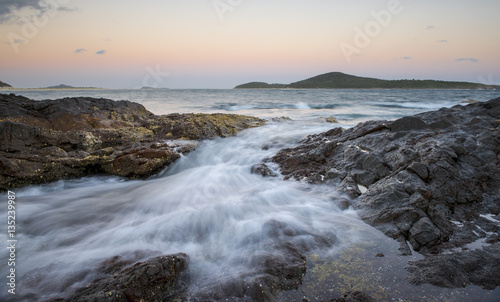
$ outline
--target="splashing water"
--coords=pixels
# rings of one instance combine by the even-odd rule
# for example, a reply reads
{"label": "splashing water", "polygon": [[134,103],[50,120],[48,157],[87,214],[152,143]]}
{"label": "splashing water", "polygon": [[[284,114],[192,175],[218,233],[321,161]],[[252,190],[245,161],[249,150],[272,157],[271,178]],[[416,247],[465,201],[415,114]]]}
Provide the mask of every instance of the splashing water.
{"label": "splashing water", "polygon": [[[416,93],[401,91],[394,100],[378,91],[315,91],[311,92],[293,91],[250,92],[244,91],[201,92],[196,99],[178,102],[179,95],[192,96],[197,94],[178,91],[159,91],[162,95],[155,98],[144,97],[143,103],[156,109],[155,113],[195,111],[201,112],[220,111],[214,104],[220,101],[219,94],[229,94],[237,99],[227,111],[264,117],[288,115],[296,121],[271,124],[260,128],[247,130],[235,137],[202,142],[197,150],[182,158],[158,176],[145,181],[127,181],[112,177],[93,177],[16,190],[17,218],[16,222],[17,248],[16,270],[18,293],[29,301],[41,301],[63,296],[99,277],[94,270],[105,260],[118,255],[134,262],[153,256],[185,252],[191,257],[190,270],[192,291],[251,271],[253,264],[249,259],[262,252],[273,253],[268,243],[274,240],[266,231],[269,222],[278,221],[304,234],[293,239],[298,243],[311,242],[307,236],[331,234],[337,238],[333,246],[310,246],[311,254],[332,257],[369,241],[377,243],[376,252],[386,252],[386,266],[392,260],[387,253],[398,248],[393,241],[362,222],[352,210],[338,210],[335,201],[343,197],[331,186],[314,186],[294,181],[284,181],[280,178],[266,178],[250,173],[252,166],[273,155],[280,149],[293,146],[306,135],[329,130],[333,125],[317,121],[318,117],[337,116],[343,125],[374,118],[396,118],[436,107],[455,105],[457,101],[437,102],[431,106],[410,97]],[[464,92],[442,92],[442,100],[473,98]],[[8,275],[6,264],[9,256],[5,248],[0,250],[1,275]],[[423,99],[434,100],[436,92],[418,92]],[[4,281],[0,286],[0,300],[8,300]],[[0,241],[6,242],[7,237],[4,223],[0,237]],[[394,277],[404,278],[404,269],[391,273]],[[251,98],[263,103],[246,105],[249,93]],[[113,98],[138,99],[109,92]],[[212,93],[217,101],[201,102]],[[398,283],[384,283],[385,287],[400,288]],[[318,264],[314,273],[328,269]],[[6,208],[0,209],[1,217],[7,217]],[[399,104],[402,98],[409,103]],[[1,200],[7,200],[5,195],[0,195]],[[269,164],[278,174],[277,167]],[[410,259],[398,260],[403,264]],[[278,100],[272,102],[270,95]]]}
{"label": "splashing water", "polygon": [[[297,129],[296,125],[283,123],[271,125],[245,132],[236,137],[206,141],[199,148],[170,167],[162,176],[146,181],[121,182],[116,180],[101,184],[91,179],[68,189],[46,186],[42,189],[30,189],[18,193],[18,270],[19,276],[40,275],[36,282],[25,277],[18,286],[25,292],[31,292],[47,298],[62,292],[67,292],[85,284],[95,277],[90,271],[103,261],[117,255],[127,256],[138,250],[145,251],[144,256],[185,252],[191,257],[191,279],[194,286],[202,286],[225,276],[243,274],[251,268],[250,259],[272,240],[265,231],[265,225],[271,221],[286,223],[292,229],[303,230],[310,235],[332,233],[337,237],[336,249],[377,232],[362,224],[353,211],[340,211],[331,200],[339,197],[338,193],[325,187],[313,187],[306,184],[250,174],[251,166],[274,154],[280,148],[291,144],[311,130],[307,128]],[[55,284],[53,280],[70,280],[62,284]],[[2,253],[2,264],[7,260]]]}

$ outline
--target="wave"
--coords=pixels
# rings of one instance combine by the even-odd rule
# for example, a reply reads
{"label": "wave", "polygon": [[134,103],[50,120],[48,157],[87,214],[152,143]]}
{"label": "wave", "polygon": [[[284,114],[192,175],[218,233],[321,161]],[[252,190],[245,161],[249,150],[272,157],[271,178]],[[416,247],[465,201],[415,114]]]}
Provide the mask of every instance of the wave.
{"label": "wave", "polygon": [[415,109],[422,109],[429,110],[438,109],[444,106],[442,103],[435,104],[437,103],[427,103],[405,102],[400,102],[396,103],[390,102],[370,102],[365,104],[378,107],[390,108],[394,108]]}
{"label": "wave", "polygon": [[342,106],[338,104],[310,104],[306,102],[298,102],[293,104],[287,103],[276,103],[268,102],[270,103],[250,104],[244,104],[232,103],[218,104],[212,107],[216,110],[232,111],[253,110],[261,110],[280,109],[313,110],[332,109]]}
{"label": "wave", "polygon": [[312,108],[309,106],[310,105],[304,102],[300,102],[296,104],[295,103],[295,108],[297,109],[301,109],[305,110],[310,109]]}

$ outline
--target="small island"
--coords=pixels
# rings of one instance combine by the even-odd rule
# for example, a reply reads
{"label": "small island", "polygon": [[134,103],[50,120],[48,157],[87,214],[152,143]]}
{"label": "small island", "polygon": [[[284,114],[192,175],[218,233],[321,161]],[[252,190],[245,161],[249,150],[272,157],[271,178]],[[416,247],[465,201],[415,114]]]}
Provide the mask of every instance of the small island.
{"label": "small island", "polygon": [[11,88],[12,86],[4,82],[0,81],[0,88]]}
{"label": "small island", "polygon": [[330,72],[304,80],[288,84],[270,84],[262,82],[251,82],[236,86],[235,89],[500,89],[499,85],[487,85],[478,83],[464,82],[429,80],[386,80],[364,77],[360,77],[339,72]]}
{"label": "small island", "polygon": [[18,91],[31,90],[93,90],[102,89],[104,88],[94,87],[74,87],[69,85],[63,84],[52,86],[36,88],[17,88],[10,85],[6,83],[0,81],[0,90],[14,90]]}

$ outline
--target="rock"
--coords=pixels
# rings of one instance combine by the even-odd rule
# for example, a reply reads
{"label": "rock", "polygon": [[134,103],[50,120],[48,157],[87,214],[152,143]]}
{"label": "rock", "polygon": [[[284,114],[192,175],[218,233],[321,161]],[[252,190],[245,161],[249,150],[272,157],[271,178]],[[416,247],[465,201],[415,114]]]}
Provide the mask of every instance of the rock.
{"label": "rock", "polygon": [[364,293],[358,291],[354,291],[352,292],[348,292],[343,294],[341,298],[330,300],[330,302],[375,302],[380,301]]}
{"label": "rock", "polygon": [[[280,150],[271,160],[279,165],[285,179],[293,178],[303,181],[328,184],[347,194],[352,199],[351,203],[362,219],[394,238],[401,238],[401,254],[409,254],[409,249],[405,242],[410,243],[416,252],[435,252],[448,247],[462,246],[478,239],[475,232],[485,238],[489,235],[467,227],[460,227],[452,221],[479,223],[481,214],[500,214],[500,200],[497,195],[500,188],[500,98],[483,103],[479,102],[465,106],[455,106],[399,119],[393,122],[381,121],[369,121],[348,129],[334,128],[324,133],[307,136],[297,147]],[[492,222],[488,222],[490,228],[496,228]]]}
{"label": "rock", "polygon": [[392,123],[391,122],[390,129],[394,132],[405,131],[424,130],[429,128],[429,127],[421,118],[414,116],[407,116],[409,117],[404,117],[397,120]]}
{"label": "rock", "polygon": [[314,234],[302,229],[277,220],[271,219],[263,225],[262,232],[255,233],[255,237],[243,238],[242,242],[250,243],[255,241],[260,242],[263,236],[266,240],[259,247],[259,252],[250,257],[251,270],[240,276],[228,276],[228,280],[215,282],[190,294],[188,301],[274,301],[277,295],[282,291],[297,289],[302,282],[306,271],[306,258],[304,254],[318,248],[330,247],[338,241],[334,234]]}
{"label": "rock", "polygon": [[[66,298],[61,301],[76,301],[80,302],[95,301],[172,301],[186,290],[189,280],[187,270],[189,259],[186,254],[175,254],[177,255],[161,256],[153,258],[137,263],[130,267],[124,269],[111,277],[97,280],[92,283],[88,286],[80,289],[70,297]],[[121,264],[117,264],[111,261],[110,265],[121,267]],[[112,271],[116,268],[109,268]]]}
{"label": "rock", "polygon": [[409,231],[408,237],[410,238],[410,243],[415,247],[420,247],[432,245],[435,245],[441,236],[440,231],[432,222],[428,217],[421,217],[418,221],[414,223]]}
{"label": "rock", "polygon": [[425,283],[429,283],[438,286],[452,288],[458,288],[465,287],[470,284],[481,286],[485,289],[493,289],[500,284],[500,243],[496,243],[478,250],[469,251],[455,252],[450,254],[436,255],[429,256],[421,260],[410,262],[407,268],[410,274],[409,278],[410,282],[417,285]]}
{"label": "rock", "polygon": [[121,176],[129,178],[146,178],[160,171],[184,154],[194,150],[196,144],[166,143],[176,141],[199,140],[231,136],[244,129],[261,125],[265,123],[260,119],[230,114],[174,114],[163,116],[157,116],[146,110],[142,105],[127,101],[116,101],[83,97],[67,98],[56,100],[35,101],[21,96],[1,94],[0,99],[0,183],[0,192],[17,187],[85,176],[95,174],[104,174]]}
{"label": "rock", "polygon": [[338,123],[338,121],[335,117],[331,116],[327,118],[326,117],[326,122],[331,123]]}
{"label": "rock", "polygon": [[262,163],[263,164],[258,164],[251,167],[251,173],[253,174],[257,174],[261,175],[265,177],[275,177],[277,176],[267,165]]}
{"label": "rock", "polygon": [[428,171],[426,165],[423,164],[418,162],[413,162],[408,166],[408,170],[418,175],[422,180],[426,181],[428,177]]}

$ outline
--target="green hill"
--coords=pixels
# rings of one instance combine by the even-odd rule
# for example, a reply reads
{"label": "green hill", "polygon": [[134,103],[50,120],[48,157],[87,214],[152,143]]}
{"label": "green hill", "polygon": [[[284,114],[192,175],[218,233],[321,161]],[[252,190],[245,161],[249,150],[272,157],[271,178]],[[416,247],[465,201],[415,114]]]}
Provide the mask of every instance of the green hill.
{"label": "green hill", "polygon": [[248,83],[234,87],[237,89],[249,89],[256,88],[260,89],[279,88],[286,88],[289,86],[285,84],[270,84],[263,82],[251,82],[249,83]]}
{"label": "green hill", "polygon": [[45,87],[48,89],[64,89],[75,88],[75,87],[63,84],[59,84],[61,85],[53,86]]}
{"label": "green hill", "polygon": [[8,84],[1,81],[0,82],[0,87],[12,87],[12,86]]}
{"label": "green hill", "polygon": [[261,82],[253,82],[237,86],[236,89],[263,88],[285,88],[308,89],[499,89],[500,86],[496,86],[465,82],[458,82],[427,80],[385,80],[373,78],[361,77],[346,74],[339,72],[331,72],[300,81],[289,84],[269,84]]}

